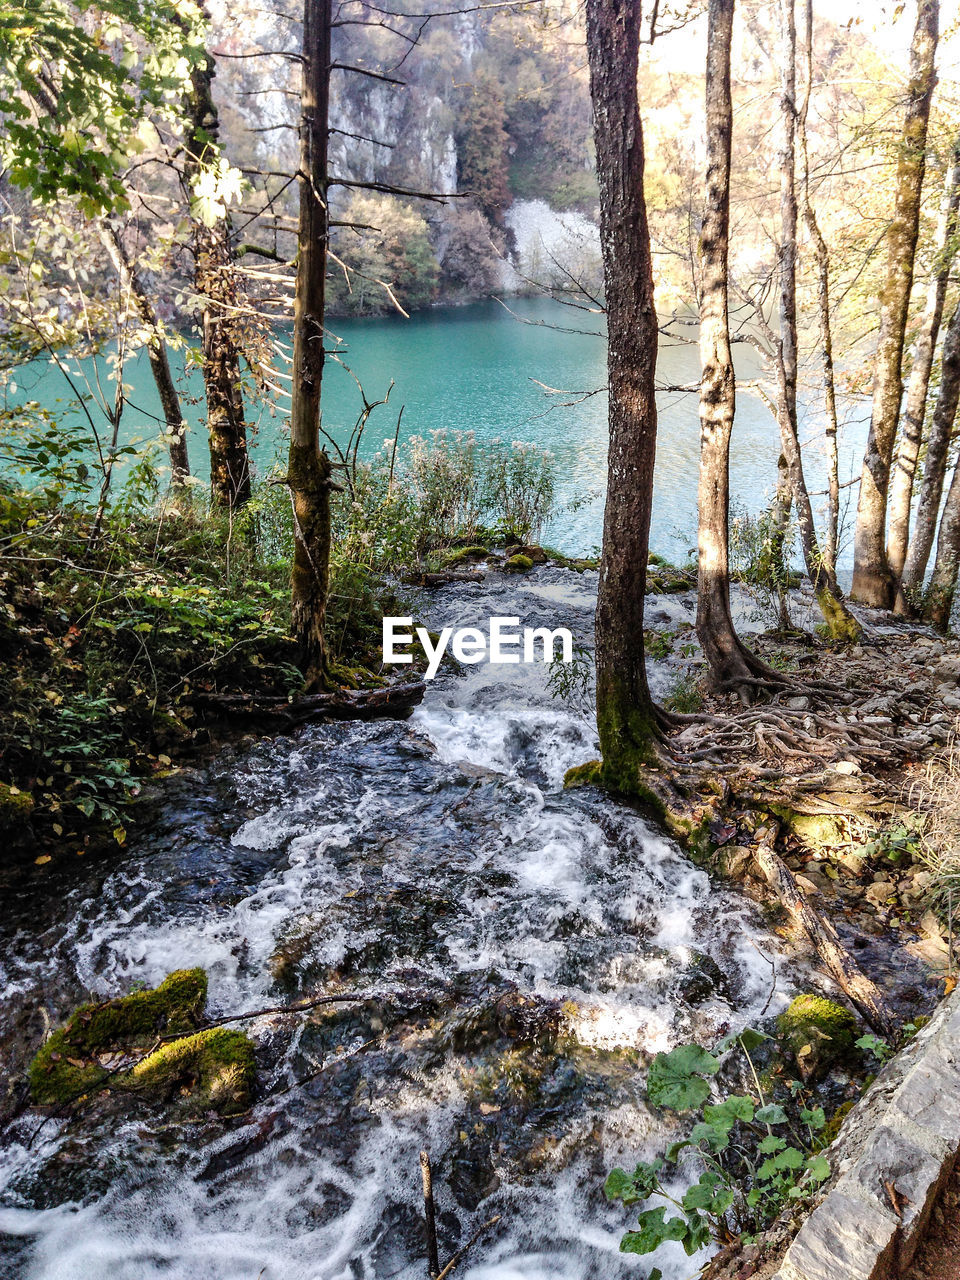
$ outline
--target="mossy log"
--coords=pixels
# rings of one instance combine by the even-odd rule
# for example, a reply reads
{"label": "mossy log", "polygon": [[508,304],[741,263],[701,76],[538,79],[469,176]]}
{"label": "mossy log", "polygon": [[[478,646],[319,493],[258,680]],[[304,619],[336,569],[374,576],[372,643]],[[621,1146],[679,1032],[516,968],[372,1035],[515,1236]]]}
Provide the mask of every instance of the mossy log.
{"label": "mossy log", "polygon": [[236,719],[252,726],[281,729],[294,727],[312,720],[371,720],[383,718],[402,719],[408,717],[424,697],[426,686],[423,681],[407,681],[373,689],[339,689],[335,691],[304,695],[290,700],[281,696],[262,696],[254,694],[238,694],[194,693],[189,700],[198,711],[224,719]]}

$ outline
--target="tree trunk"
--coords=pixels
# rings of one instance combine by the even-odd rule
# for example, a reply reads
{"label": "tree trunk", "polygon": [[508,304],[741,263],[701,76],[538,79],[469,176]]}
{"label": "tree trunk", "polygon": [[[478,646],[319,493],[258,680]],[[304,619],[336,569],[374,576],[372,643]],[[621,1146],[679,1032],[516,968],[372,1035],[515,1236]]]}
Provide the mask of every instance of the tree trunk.
{"label": "tree trunk", "polygon": [[[922,441],[930,376],[943,312],[951,265],[954,257],[958,206],[960,202],[960,137],[955,142],[947,171],[937,230],[937,253],[916,344],[907,394],[902,435],[891,484],[889,503],[890,516],[887,553],[890,570],[899,585],[907,556],[911,506],[916,468]],[[909,610],[901,589],[897,591],[896,612],[903,614]]]}
{"label": "tree trunk", "polygon": [[[241,382],[239,344],[236,337],[238,291],[229,217],[223,217],[210,227],[194,217],[194,286],[202,307],[202,368],[206,394],[212,502],[215,507],[234,509],[250,499],[251,483]],[[208,53],[191,74],[190,126],[184,175],[189,190],[199,173],[217,157],[218,114],[212,91],[216,62]]]}
{"label": "tree trunk", "polygon": [[956,590],[960,557],[960,459],[958,457],[940,524],[935,565],[926,597],[925,614],[939,630],[946,632],[949,625]]}
{"label": "tree trunk", "polygon": [[949,447],[960,396],[960,302],[950,318],[942,346],[940,387],[931,422],[914,532],[902,577],[902,592],[909,600],[909,595],[918,596],[922,587],[936,531],[946,471]]}
{"label": "tree trunk", "polygon": [[897,172],[894,213],[886,235],[887,262],[880,300],[880,325],[875,363],[872,414],[862,471],[856,525],[852,597],[866,604],[889,609],[893,603],[894,585],[886,555],[884,540],[888,491],[893,450],[902,396],[902,361],[917,242],[928,124],[934,84],[939,12],[938,0],[918,0],[917,18],[911,47],[908,97]]}
{"label": "tree trunk", "polygon": [[600,200],[600,228],[607,308],[609,427],[608,479],[596,621],[597,715],[605,781],[619,791],[636,791],[638,768],[655,757],[657,714],[648,689],[643,641],[644,604],[657,426],[655,375],[658,332],[644,191],[644,150],[637,94],[640,0],[586,0],[587,42]]}
{"label": "tree trunk", "polygon": [[735,413],[735,376],[730,344],[728,302],[729,200],[732,129],[730,54],[735,0],[709,0],[706,87],[707,160],[705,206],[700,239],[701,282],[700,331],[701,382],[699,404],[700,428],[700,462],[698,492],[698,564],[697,635],[717,686],[733,689],[752,702],[761,665],[754,662],[736,634],[730,610],[729,545],[729,452]]}
{"label": "tree trunk", "polygon": [[299,188],[300,205],[295,303],[289,462],[287,479],[293,512],[294,550],[292,573],[292,627],[299,649],[306,691],[321,689],[328,683],[324,625],[328,591],[331,542],[331,463],[319,443],[321,385],[324,366],[325,283],[328,245],[327,173],[331,19],[330,0],[304,0]]}
{"label": "tree trunk", "polygon": [[859,625],[844,605],[825,565],[819,549],[812,507],[805,479],[798,432],[797,403],[797,380],[798,364],[796,286],[798,209],[796,190],[796,32],[794,0],[781,0],[781,115],[783,131],[783,147],[780,159],[781,183],[781,232],[779,254],[780,295],[780,336],[777,354],[778,415],[780,425],[782,449],[789,472],[805,566],[831,636],[840,639],[856,639],[860,633]]}
{"label": "tree trunk", "polygon": [[176,488],[182,487],[190,472],[186,436],[186,425],[170,367],[166,345],[156,313],[134,263],[130,259],[119,231],[102,223],[99,228],[100,239],[117,273],[123,287],[132,299],[136,310],[148,335],[147,346],[151,370],[160,400],[168,443],[171,468],[171,484]]}
{"label": "tree trunk", "polygon": [[812,246],[816,268],[818,317],[820,329],[820,351],[826,419],[825,433],[827,464],[828,501],[826,530],[822,545],[822,563],[832,587],[836,588],[836,561],[838,548],[840,495],[838,437],[838,428],[830,303],[829,253],[810,198],[809,165],[806,125],[813,75],[813,0],[805,0],[804,55],[806,78],[803,107],[798,114],[798,132],[802,161],[802,215]]}

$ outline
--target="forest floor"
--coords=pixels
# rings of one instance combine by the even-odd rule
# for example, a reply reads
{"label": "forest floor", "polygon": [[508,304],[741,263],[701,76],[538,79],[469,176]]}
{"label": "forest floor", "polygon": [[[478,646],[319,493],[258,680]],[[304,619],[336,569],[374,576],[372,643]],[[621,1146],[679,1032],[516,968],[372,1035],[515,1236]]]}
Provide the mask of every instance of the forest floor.
{"label": "forest floor", "polygon": [[941,1196],[939,1203],[934,1209],[927,1237],[913,1263],[902,1280],[956,1280],[960,1275],[960,1168],[959,1166]]}

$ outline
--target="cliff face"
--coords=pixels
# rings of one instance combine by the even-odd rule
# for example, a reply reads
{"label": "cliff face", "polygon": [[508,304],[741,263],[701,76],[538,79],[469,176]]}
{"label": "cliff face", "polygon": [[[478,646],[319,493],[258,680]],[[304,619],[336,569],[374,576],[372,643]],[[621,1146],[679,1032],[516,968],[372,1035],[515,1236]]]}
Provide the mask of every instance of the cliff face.
{"label": "cliff face", "polygon": [[[358,2],[341,7],[333,59],[368,72],[334,71],[331,118],[331,170],[346,179],[461,197],[441,203],[397,195],[361,195],[364,218],[374,217],[374,227],[338,227],[334,248],[350,273],[395,272],[390,282],[404,305],[423,305],[424,300],[465,300],[498,289],[525,290],[531,278],[548,280],[557,273],[552,257],[569,251],[594,265],[596,187],[593,169],[590,106],[581,28],[573,6],[547,23],[540,16],[503,10],[422,21],[387,16]],[[211,48],[219,55],[217,88],[222,114],[222,142],[233,163],[277,175],[265,183],[274,191],[297,164],[296,100],[299,23],[292,7],[288,16],[268,14],[253,0],[214,4]],[[346,287],[343,278],[334,288],[334,306],[355,311],[387,309],[391,304],[383,289]],[[340,186],[331,200],[335,219],[358,223],[356,191]],[[296,212],[292,185],[278,199],[286,218]]]}

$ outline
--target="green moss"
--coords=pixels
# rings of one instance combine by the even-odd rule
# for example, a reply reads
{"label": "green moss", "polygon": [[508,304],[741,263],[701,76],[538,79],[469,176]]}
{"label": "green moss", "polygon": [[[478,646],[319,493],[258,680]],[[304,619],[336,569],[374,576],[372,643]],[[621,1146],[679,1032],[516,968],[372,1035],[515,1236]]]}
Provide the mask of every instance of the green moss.
{"label": "green moss", "polygon": [[503,570],[508,573],[525,573],[530,571],[533,567],[533,560],[528,556],[521,554],[515,554],[503,562]]}
{"label": "green moss", "polygon": [[564,776],[564,789],[571,789],[582,786],[599,785],[601,780],[603,767],[601,761],[594,760],[567,770]]}
{"label": "green moss", "polygon": [[856,1103],[856,1099],[849,1099],[840,1105],[831,1117],[823,1129],[817,1136],[816,1149],[821,1150],[830,1145],[836,1138],[843,1122]]}
{"label": "green moss", "polygon": [[250,1104],[255,1084],[254,1046],[249,1037],[241,1032],[220,1027],[208,1029],[163,1045],[140,1061],[120,1078],[119,1087],[125,1090],[151,1094],[165,1101],[185,1089],[189,1091],[189,1111],[215,1110],[227,1115],[246,1110]]}
{"label": "green moss", "polygon": [[807,1078],[827,1069],[830,1065],[852,1051],[858,1027],[856,1018],[848,1009],[826,998],[811,994],[804,994],[795,998],[787,1010],[779,1016],[777,1023],[780,1039],[794,1058],[802,1074]]}
{"label": "green moss", "polygon": [[447,552],[443,558],[444,565],[452,566],[485,558],[489,553],[489,548],[479,545],[472,545],[459,548]]}
{"label": "green moss", "polygon": [[822,590],[817,595],[817,602],[824,616],[825,624],[830,638],[837,641],[856,642],[861,638],[862,629],[859,623],[843,603],[828,590]]}
{"label": "green moss", "polygon": [[97,1004],[81,1005],[66,1023],[47,1039],[31,1063],[28,1073],[32,1100],[39,1104],[60,1104],[71,1101],[96,1088],[110,1075],[113,1067],[102,1065],[107,1055],[130,1055],[150,1047],[159,1036],[185,1034],[195,1030],[202,1016],[207,994],[207,976],[202,968],[172,972],[156,989],[133,992],[127,996]]}
{"label": "green moss", "polygon": [[34,807],[33,797],[27,792],[16,787],[0,782],[0,831],[15,831],[25,822],[29,819]]}

